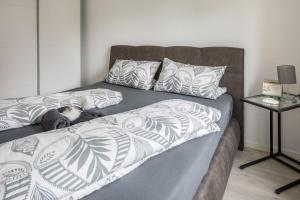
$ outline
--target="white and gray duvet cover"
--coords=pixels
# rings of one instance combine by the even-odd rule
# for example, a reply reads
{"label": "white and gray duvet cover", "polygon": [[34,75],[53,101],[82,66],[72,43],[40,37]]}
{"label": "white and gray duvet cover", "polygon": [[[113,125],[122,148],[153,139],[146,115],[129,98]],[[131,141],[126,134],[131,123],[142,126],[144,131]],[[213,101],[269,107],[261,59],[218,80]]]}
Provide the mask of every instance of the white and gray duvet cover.
{"label": "white and gray duvet cover", "polygon": [[103,108],[112,105],[117,104],[122,101],[122,93],[106,89],[95,89],[91,90],[80,91],[59,93],[45,96],[38,96],[21,98],[5,99],[0,100],[0,131],[26,126],[32,124],[39,123],[43,115],[48,111],[52,109],[55,109],[66,106],[76,106],[81,108],[85,110],[93,108]]}
{"label": "white and gray duvet cover", "polygon": [[220,130],[216,122],[221,118],[221,113],[216,109],[189,101],[172,99],[160,102],[138,109],[89,121],[67,128],[30,136],[0,145],[0,199],[79,199],[125,175],[140,165],[149,158],[189,140],[198,137]]}

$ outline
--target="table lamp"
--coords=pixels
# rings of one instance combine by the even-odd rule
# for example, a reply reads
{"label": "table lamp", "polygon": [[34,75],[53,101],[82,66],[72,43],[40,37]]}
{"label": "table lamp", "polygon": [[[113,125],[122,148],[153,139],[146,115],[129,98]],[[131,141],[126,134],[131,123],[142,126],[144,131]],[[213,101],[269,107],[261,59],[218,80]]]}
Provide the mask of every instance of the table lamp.
{"label": "table lamp", "polygon": [[[296,73],[295,66],[291,65],[279,65],[281,66],[277,66],[278,80],[279,84],[283,85],[288,84],[295,84],[297,83],[296,78]],[[278,105],[279,103],[279,101],[273,98],[264,98],[263,101],[264,102],[269,104]],[[291,95],[293,96],[292,99],[288,98],[286,99],[289,100],[295,100],[295,95]],[[282,98],[280,98],[284,100],[286,97]],[[290,95],[292,94],[287,94]]]}
{"label": "table lamp", "polygon": [[278,80],[280,84],[295,84],[297,83],[296,79],[296,75],[295,66],[289,65],[282,65],[277,67],[278,76]]}
{"label": "table lamp", "polygon": [[279,84],[283,84],[281,85],[288,84],[295,84],[297,83],[296,78],[296,73],[295,66],[291,65],[282,65],[277,67],[278,78]]}
{"label": "table lamp", "polygon": [[[296,73],[295,66],[291,65],[282,65],[277,67],[278,77],[279,84],[283,85],[288,84],[295,84],[297,83],[296,78]],[[290,96],[286,98],[288,99],[289,100],[295,100],[296,95],[286,93],[286,96]],[[292,96],[292,98],[289,97]],[[287,97],[283,97],[285,98]]]}

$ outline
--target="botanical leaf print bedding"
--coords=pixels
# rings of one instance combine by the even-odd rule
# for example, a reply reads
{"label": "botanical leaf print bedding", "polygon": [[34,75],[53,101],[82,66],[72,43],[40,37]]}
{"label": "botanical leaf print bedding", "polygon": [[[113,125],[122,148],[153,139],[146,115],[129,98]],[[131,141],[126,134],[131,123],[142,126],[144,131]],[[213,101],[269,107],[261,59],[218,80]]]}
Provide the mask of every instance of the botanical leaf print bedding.
{"label": "botanical leaf print bedding", "polygon": [[156,73],[161,63],[162,62],[144,61],[122,60],[116,60],[116,61],[111,69],[107,75],[105,79],[106,82],[114,84],[126,86],[136,88],[147,90],[151,89],[153,86],[155,73]]}
{"label": "botanical leaf print bedding", "polygon": [[117,104],[122,101],[122,93],[106,89],[93,89],[95,90],[90,90],[70,92],[58,93],[50,95],[44,96],[27,97],[23,98],[5,99],[0,100],[0,131],[6,130],[8,129],[17,128],[40,122],[42,116],[49,110],[67,106],[76,106],[81,108],[85,110],[92,108],[103,108],[112,105]]}
{"label": "botanical leaf print bedding", "polygon": [[219,87],[219,83],[222,77],[225,72],[226,67],[224,66],[213,67],[203,66],[198,66],[186,64],[175,62],[169,59],[165,58],[163,62],[163,67],[158,80],[155,85],[154,90],[157,91],[164,91],[182,94],[202,97],[212,99],[216,99],[228,90],[225,88]]}
{"label": "botanical leaf print bedding", "polygon": [[27,137],[3,144],[0,148],[0,199],[22,199],[26,200],[41,199],[79,199],[129,173],[149,158],[189,140],[198,137],[220,130],[216,123],[221,117],[220,111],[200,104],[182,100],[166,100],[138,109],[101,118],[78,124],[67,128],[56,130]]}

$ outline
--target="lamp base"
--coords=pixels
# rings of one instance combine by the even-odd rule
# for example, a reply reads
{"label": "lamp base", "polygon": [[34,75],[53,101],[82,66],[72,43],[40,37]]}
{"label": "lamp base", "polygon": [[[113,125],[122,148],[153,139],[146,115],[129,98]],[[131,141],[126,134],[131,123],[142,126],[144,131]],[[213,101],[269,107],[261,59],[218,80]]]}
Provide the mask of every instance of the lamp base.
{"label": "lamp base", "polygon": [[299,96],[294,94],[283,92],[282,97],[280,97],[280,100],[286,102],[296,103],[300,100]]}

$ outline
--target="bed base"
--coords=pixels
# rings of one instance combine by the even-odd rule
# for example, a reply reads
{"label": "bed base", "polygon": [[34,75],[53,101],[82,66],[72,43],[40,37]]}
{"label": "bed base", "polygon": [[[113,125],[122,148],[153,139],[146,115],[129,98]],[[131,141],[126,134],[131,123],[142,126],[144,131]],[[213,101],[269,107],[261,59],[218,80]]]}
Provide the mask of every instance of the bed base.
{"label": "bed base", "polygon": [[228,125],[221,139],[218,147],[216,150],[212,160],[210,164],[209,169],[207,173],[203,178],[198,188],[196,195],[194,196],[194,200],[222,200],[226,187],[233,163],[235,155],[238,149],[240,139],[241,131],[238,121],[236,119],[232,119]]}

